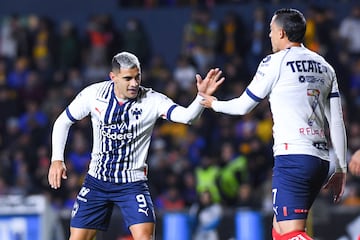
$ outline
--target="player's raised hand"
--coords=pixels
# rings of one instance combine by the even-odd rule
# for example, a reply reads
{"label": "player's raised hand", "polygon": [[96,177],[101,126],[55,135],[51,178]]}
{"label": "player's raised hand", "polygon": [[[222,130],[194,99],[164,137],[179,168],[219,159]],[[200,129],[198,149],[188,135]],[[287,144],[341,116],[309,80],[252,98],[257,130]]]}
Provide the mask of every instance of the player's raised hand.
{"label": "player's raised hand", "polygon": [[64,162],[60,160],[55,160],[57,161],[52,161],[49,169],[48,178],[49,183],[51,187],[55,189],[60,188],[62,179],[67,179],[66,171],[66,167]]}
{"label": "player's raised hand", "polygon": [[212,95],[223,82],[226,79],[223,77],[220,78],[222,71],[218,68],[214,68],[216,69],[210,69],[205,78],[203,80],[199,74],[196,74],[197,86],[199,94],[200,93],[204,93],[208,95]]}
{"label": "player's raised hand", "polygon": [[329,179],[327,183],[326,183],[324,187],[325,189],[329,189],[333,194],[333,197],[334,203],[339,203],[344,192],[346,180],[346,173],[339,172],[335,172]]}

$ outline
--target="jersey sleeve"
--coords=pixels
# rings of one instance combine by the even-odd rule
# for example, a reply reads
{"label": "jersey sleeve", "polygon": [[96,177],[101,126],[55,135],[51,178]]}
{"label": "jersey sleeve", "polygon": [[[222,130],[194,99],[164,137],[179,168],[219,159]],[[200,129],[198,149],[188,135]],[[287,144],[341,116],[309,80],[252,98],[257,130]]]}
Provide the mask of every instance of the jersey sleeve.
{"label": "jersey sleeve", "polygon": [[65,110],[66,114],[70,120],[74,122],[80,120],[84,118],[90,114],[90,103],[95,95],[93,92],[94,90],[92,86],[89,86],[81,91],[69,105]]}
{"label": "jersey sleeve", "polygon": [[346,154],[347,148],[346,132],[344,123],[343,116],[341,101],[336,77],[334,74],[333,79],[333,84],[331,93],[328,97],[329,99],[328,103],[325,107],[325,111],[327,119],[329,124],[331,141],[334,149],[335,155],[335,162],[336,172],[346,172],[347,170]]}
{"label": "jersey sleeve", "polygon": [[89,103],[92,96],[91,92],[91,88],[88,87],[81,91],[64,111],[59,116],[54,123],[52,133],[52,154],[51,159],[52,161],[59,160],[64,161],[64,152],[69,130],[72,124],[73,124],[78,120],[80,120],[88,115],[90,111]]}
{"label": "jersey sleeve", "polygon": [[188,107],[184,107],[177,104],[171,99],[168,97],[162,94],[158,93],[159,101],[161,101],[157,104],[158,106],[158,113],[161,118],[166,119],[170,121],[187,124],[190,124],[200,116],[204,109],[201,105],[200,102],[202,99],[202,97],[198,95],[196,97],[193,101]]}
{"label": "jersey sleeve", "polygon": [[188,124],[192,124],[192,122],[199,118],[202,113],[204,109],[204,107],[202,107],[200,103],[202,99],[202,97],[198,95],[196,97],[191,104],[187,107],[185,107],[177,105],[177,107],[173,109],[173,110],[169,116],[169,120],[180,123]]}
{"label": "jersey sleeve", "polygon": [[251,82],[247,88],[247,93],[253,100],[258,102],[267,97],[276,83],[279,77],[280,66],[281,64],[281,60],[279,55],[269,55],[263,59],[260,63],[254,77]]}
{"label": "jersey sleeve", "polygon": [[256,105],[269,95],[278,77],[278,71],[275,70],[279,68],[279,64],[277,60],[272,58],[273,55],[269,55],[261,61],[259,65],[256,73],[252,80],[240,97],[232,99],[228,101],[212,101],[212,107],[216,112],[220,112],[233,115],[243,115],[250,112]]}

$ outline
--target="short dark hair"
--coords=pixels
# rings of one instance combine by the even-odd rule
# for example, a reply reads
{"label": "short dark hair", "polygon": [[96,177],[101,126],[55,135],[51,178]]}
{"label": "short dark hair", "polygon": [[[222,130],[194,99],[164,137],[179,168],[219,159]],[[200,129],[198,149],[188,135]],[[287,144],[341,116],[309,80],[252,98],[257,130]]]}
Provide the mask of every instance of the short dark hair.
{"label": "short dark hair", "polygon": [[274,14],[275,18],[274,20],[278,26],[282,27],[286,34],[289,40],[289,41],[293,42],[302,43],[304,40],[304,38],[306,30],[306,20],[302,13],[298,10],[289,8],[284,8],[277,10]]}

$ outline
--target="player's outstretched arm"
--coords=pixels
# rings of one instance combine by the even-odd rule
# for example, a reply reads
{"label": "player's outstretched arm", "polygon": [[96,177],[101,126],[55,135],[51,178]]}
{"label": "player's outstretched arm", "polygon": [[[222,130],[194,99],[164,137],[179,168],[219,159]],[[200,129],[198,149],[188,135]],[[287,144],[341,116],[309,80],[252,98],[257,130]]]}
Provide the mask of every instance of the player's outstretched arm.
{"label": "player's outstretched arm", "polygon": [[352,174],[356,176],[360,176],[360,149],[356,151],[352,156],[349,163],[349,170]]}
{"label": "player's outstretched arm", "polygon": [[52,161],[49,169],[48,178],[49,183],[52,188],[56,189],[61,187],[61,180],[63,179],[67,179],[66,171],[66,167],[64,161],[60,160],[55,160],[53,161]]}

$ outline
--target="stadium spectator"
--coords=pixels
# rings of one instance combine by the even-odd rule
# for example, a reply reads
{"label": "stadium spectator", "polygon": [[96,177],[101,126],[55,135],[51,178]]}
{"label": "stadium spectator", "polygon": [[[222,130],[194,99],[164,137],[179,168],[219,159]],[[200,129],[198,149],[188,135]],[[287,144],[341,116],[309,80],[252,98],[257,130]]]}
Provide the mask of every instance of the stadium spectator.
{"label": "stadium spectator", "polygon": [[253,73],[256,69],[258,63],[262,58],[262,57],[270,52],[270,47],[267,40],[267,18],[265,9],[262,7],[256,7],[253,12],[253,22],[251,27],[249,30],[251,33],[249,41],[249,51],[245,52],[248,53],[247,57],[248,61],[247,62],[249,71]]}
{"label": "stadium spectator", "polygon": [[339,36],[344,40],[345,44],[345,49],[349,55],[353,58],[359,58],[360,56],[360,5],[355,5],[351,8],[351,12],[350,15],[344,18],[341,22],[338,30],[339,32]]}
{"label": "stadium spectator", "polygon": [[68,70],[74,68],[78,68],[82,65],[81,56],[81,41],[79,37],[78,29],[69,21],[64,21],[60,23],[60,31],[58,43],[57,64],[57,68],[66,72]]}
{"label": "stadium spectator", "polygon": [[219,189],[217,185],[217,181],[219,174],[220,168],[216,165],[215,160],[208,156],[203,156],[201,160],[201,164],[195,168],[196,186],[197,194],[199,195],[205,191],[209,191],[210,192],[212,201],[213,201],[217,203],[221,202],[221,197]]}
{"label": "stadium spectator", "polygon": [[196,67],[201,73],[205,73],[207,69],[215,63],[215,55],[217,39],[218,29],[218,24],[216,20],[212,18],[211,14],[210,9],[204,6],[199,6],[192,12],[190,21],[185,24],[183,31],[182,54],[189,57],[193,60],[196,65]]}
{"label": "stadium spectator", "polygon": [[13,89],[19,89],[24,86],[30,72],[29,59],[30,58],[24,57],[20,57],[15,59],[14,67],[10,70],[7,79],[7,86],[8,86]]}
{"label": "stadium spectator", "polygon": [[219,240],[218,228],[222,218],[223,214],[223,210],[221,204],[212,200],[212,194],[208,191],[204,191],[199,194],[198,198],[199,200],[192,205],[189,210],[191,225],[194,229],[193,238],[191,239],[198,240]]}
{"label": "stadium spectator", "polygon": [[245,32],[247,28],[240,16],[233,10],[229,10],[224,16],[224,17],[220,23],[218,29],[216,47],[217,61],[221,58],[221,62],[226,61],[231,58],[237,56],[245,57],[247,53],[248,49],[248,42],[250,39],[242,33]]}
{"label": "stadium spectator", "polygon": [[177,58],[175,69],[174,67],[173,73],[173,77],[174,79],[178,84],[179,86],[181,91],[188,92],[194,92],[194,88],[193,83],[193,77],[195,73],[196,75],[196,69],[187,56],[181,55]]}
{"label": "stadium spectator", "polygon": [[232,144],[227,142],[222,144],[221,149],[221,156],[219,166],[220,170],[216,180],[222,199],[222,203],[228,206],[234,206],[237,200],[237,196],[238,190],[240,185],[248,181],[247,162],[247,158],[243,155],[237,155]]}
{"label": "stadium spectator", "polygon": [[151,43],[145,28],[140,20],[135,18],[131,18],[126,21],[125,28],[123,32],[123,42],[122,49],[133,53],[138,56],[145,69],[148,65],[150,60],[151,52]]}

